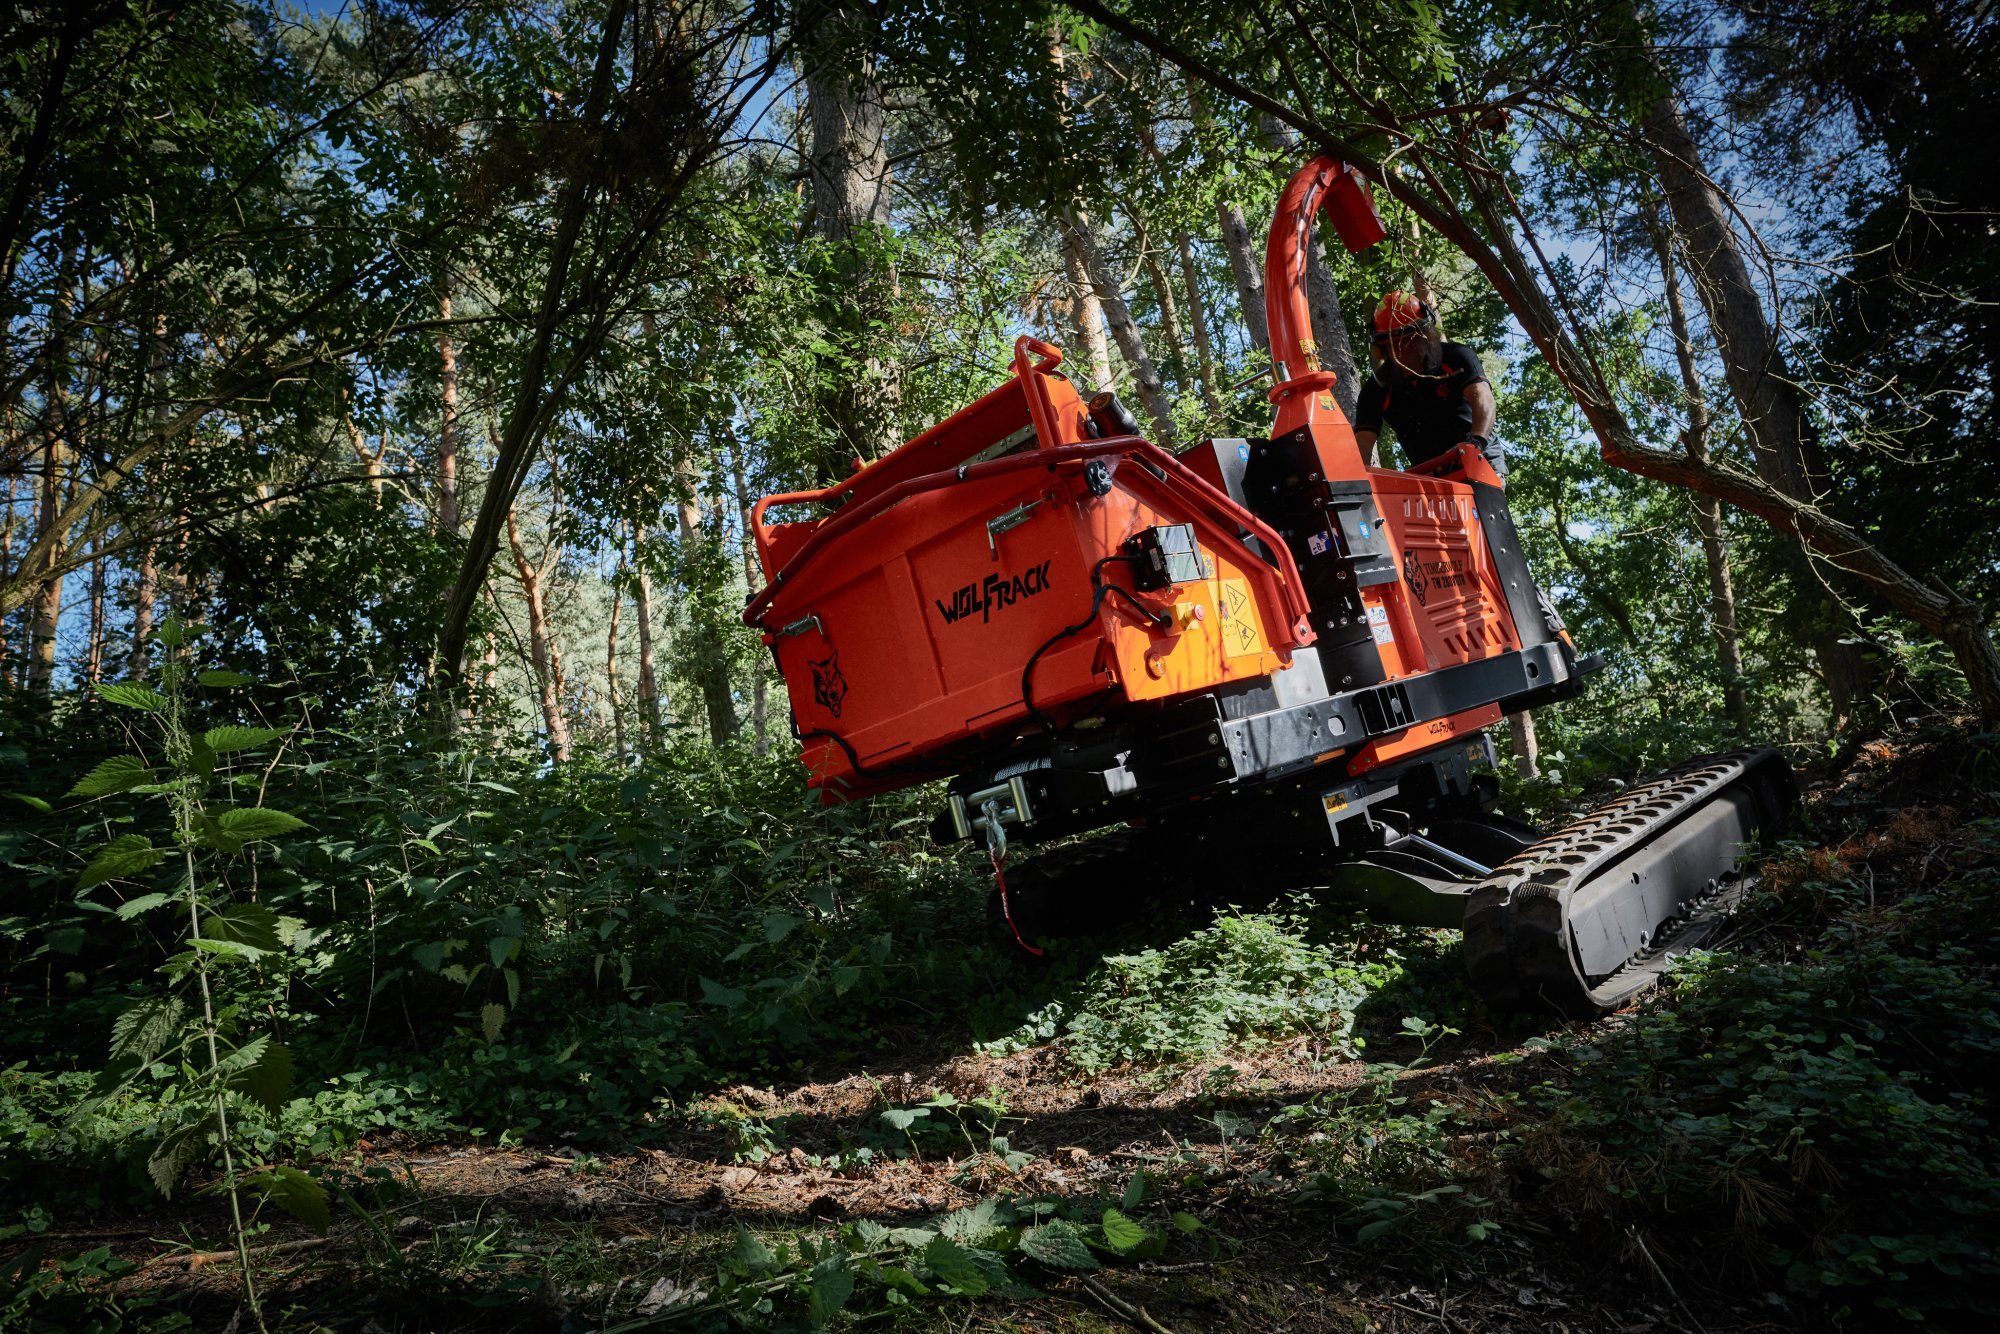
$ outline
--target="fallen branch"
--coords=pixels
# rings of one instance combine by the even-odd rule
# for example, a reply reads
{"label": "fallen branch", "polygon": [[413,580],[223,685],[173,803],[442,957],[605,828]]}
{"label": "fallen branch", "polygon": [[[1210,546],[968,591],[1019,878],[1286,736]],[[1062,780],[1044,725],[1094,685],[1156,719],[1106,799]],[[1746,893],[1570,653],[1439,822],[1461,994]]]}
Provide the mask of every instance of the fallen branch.
{"label": "fallen branch", "polygon": [[1101,1303],[1139,1328],[1153,1334],[1173,1334],[1173,1331],[1156,1320],[1141,1306],[1134,1305],[1117,1296],[1097,1280],[1087,1275],[1080,1275],[1081,1282]]}

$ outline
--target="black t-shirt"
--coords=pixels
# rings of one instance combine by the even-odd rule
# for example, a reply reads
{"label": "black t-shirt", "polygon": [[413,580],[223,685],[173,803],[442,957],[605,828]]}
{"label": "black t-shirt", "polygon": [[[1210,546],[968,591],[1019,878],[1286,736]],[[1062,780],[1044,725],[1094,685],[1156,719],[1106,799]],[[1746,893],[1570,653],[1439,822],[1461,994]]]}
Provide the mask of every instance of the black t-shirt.
{"label": "black t-shirt", "polygon": [[1412,465],[1426,463],[1467,438],[1472,433],[1473,407],[1464,397],[1468,386],[1487,381],[1477,355],[1463,345],[1446,342],[1442,346],[1441,364],[1435,377],[1397,378],[1391,386],[1372,376],[1360,387],[1354,429],[1380,433],[1385,418]]}

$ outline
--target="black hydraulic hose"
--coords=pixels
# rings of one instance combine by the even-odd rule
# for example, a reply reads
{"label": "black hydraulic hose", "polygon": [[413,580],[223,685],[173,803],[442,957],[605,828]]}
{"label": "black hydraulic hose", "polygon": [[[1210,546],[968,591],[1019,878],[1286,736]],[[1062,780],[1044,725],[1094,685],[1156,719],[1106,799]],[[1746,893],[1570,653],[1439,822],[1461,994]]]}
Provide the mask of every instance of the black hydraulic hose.
{"label": "black hydraulic hose", "polygon": [[1135,563],[1143,559],[1137,555],[1120,553],[1104,557],[1093,566],[1090,578],[1093,594],[1090,610],[1084,618],[1058,632],[1034,651],[1024,668],[1022,678],[1022,701],[1029,718],[1052,736],[1057,730],[1053,722],[1037,708],[1032,699],[1032,674],[1041,657],[1056,645],[1087,628],[1096,621],[1106,598],[1112,593],[1121,594],[1139,614],[1155,625],[1163,627],[1171,623],[1171,618],[1140,603],[1132,592],[1119,585],[1102,582],[1102,571],[1107,564],[1120,561]]}

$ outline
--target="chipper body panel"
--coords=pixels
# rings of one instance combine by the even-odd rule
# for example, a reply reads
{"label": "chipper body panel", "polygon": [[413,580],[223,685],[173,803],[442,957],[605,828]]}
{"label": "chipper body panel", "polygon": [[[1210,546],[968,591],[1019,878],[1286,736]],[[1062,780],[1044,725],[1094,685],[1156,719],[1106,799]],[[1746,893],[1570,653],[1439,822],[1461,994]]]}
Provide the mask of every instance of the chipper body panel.
{"label": "chipper body panel", "polygon": [[[1224,896],[1262,888],[1317,887],[1394,919],[1465,927],[1470,975],[1490,999],[1592,1015],[1622,1003],[1650,982],[1677,943],[1702,940],[1736,884],[1742,848],[1785,818],[1795,797],[1788,767],[1769,750],[1699,760],[1550,835],[1495,813],[1494,750],[1482,731],[1508,713],[1575,695],[1595,660],[1581,658],[1525,565],[1500,478],[1469,442],[1406,472],[1367,466],[1315,353],[1302,285],[1311,218],[1324,209],[1351,250],[1383,236],[1364,182],[1351,168],[1322,157],[1298,172],[1281,198],[1267,253],[1267,312],[1275,372],[1269,437],[1206,440],[1175,455],[1155,447],[1109,393],[1084,402],[1060,371],[1062,353],[1029,337],[1018,340],[1012,377],[966,409],[832,487],[764,498],[751,525],[768,584],[746,608],[785,679],[810,781],[830,802],[948,777],[935,838],[985,841],[996,870],[993,922],[1017,948],[1038,955],[1038,938],[1111,924],[1131,911],[1118,886],[1200,884]],[[1118,824],[1125,829],[1006,866],[1008,850]]]}

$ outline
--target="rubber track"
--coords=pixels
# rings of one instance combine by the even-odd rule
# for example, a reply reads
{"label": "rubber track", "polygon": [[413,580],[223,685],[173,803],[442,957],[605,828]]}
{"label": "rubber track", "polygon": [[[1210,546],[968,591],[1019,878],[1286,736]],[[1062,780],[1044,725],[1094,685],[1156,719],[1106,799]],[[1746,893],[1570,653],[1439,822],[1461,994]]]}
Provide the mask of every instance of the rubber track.
{"label": "rubber track", "polygon": [[1464,932],[1464,956],[1473,985],[1490,1004],[1509,1007],[1540,1003],[1576,1019],[1594,1018],[1619,1007],[1652,985],[1666,965],[1669,948],[1688,948],[1711,934],[1729,897],[1716,882],[1681,903],[1675,914],[1656,928],[1654,941],[1618,969],[1594,982],[1581,974],[1570,938],[1566,911],[1574,894],[1600,871],[1654,837],[1669,836],[1679,818],[1741,783],[1751,785],[1762,835],[1784,819],[1797,799],[1790,768],[1776,751],[1764,748],[1703,757],[1639,786],[1529,848],[1475,888],[1468,900]]}

